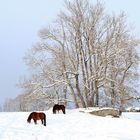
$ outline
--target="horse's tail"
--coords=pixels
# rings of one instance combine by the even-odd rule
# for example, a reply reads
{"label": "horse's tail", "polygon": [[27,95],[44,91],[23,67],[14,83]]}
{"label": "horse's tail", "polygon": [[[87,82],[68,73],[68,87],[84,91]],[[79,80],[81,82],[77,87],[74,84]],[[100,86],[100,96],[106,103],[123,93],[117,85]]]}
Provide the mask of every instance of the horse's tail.
{"label": "horse's tail", "polygon": [[44,126],[46,126],[46,116],[44,112]]}
{"label": "horse's tail", "polygon": [[29,116],[27,120],[28,123],[30,123],[32,118],[32,116],[34,112],[32,112]]}

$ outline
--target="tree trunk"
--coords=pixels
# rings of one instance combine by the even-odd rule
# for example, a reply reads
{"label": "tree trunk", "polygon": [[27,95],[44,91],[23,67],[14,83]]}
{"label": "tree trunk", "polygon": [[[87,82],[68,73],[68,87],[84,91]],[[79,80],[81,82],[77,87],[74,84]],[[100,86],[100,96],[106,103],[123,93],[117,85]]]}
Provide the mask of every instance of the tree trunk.
{"label": "tree trunk", "polygon": [[76,84],[77,94],[80,99],[81,103],[82,103],[82,107],[86,108],[86,106],[83,96],[81,94],[79,86],[78,74],[76,75],[75,76],[76,80]]}

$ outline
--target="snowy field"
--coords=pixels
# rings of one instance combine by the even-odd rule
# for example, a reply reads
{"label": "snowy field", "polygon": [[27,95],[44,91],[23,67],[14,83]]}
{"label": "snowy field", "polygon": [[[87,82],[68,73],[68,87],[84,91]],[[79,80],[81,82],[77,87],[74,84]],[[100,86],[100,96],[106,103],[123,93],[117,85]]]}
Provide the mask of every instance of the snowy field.
{"label": "snowy field", "polygon": [[51,110],[47,111],[45,111],[46,116],[47,126],[46,127],[42,125],[40,121],[39,120],[37,125],[34,124],[33,121],[29,125],[26,121],[30,112],[17,112],[19,113],[13,112],[6,112],[8,113],[2,112],[0,114],[0,140],[140,140],[140,114],[138,113],[123,113],[121,118],[101,117],[94,116],[87,113],[82,113],[77,110],[66,110],[66,114],[65,115],[61,113],[59,114],[52,114]]}

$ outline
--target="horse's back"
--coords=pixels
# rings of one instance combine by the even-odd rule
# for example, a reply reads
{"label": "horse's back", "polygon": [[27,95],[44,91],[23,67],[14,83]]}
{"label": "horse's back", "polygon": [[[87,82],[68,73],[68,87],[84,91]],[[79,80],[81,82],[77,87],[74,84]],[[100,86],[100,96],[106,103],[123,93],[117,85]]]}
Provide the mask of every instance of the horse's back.
{"label": "horse's back", "polygon": [[44,113],[42,112],[36,112],[33,114],[33,118],[36,120],[39,120],[44,118]]}
{"label": "horse's back", "polygon": [[40,119],[41,117],[42,119],[46,116],[45,113],[41,112],[39,112]]}
{"label": "horse's back", "polygon": [[61,108],[59,109],[64,108],[65,108],[65,106],[61,104],[59,105],[60,104],[56,104],[52,107],[55,108]]}
{"label": "horse's back", "polygon": [[59,104],[60,108],[65,108],[65,106],[64,105],[60,105]]}
{"label": "horse's back", "polygon": [[59,108],[59,104],[55,104],[53,108]]}

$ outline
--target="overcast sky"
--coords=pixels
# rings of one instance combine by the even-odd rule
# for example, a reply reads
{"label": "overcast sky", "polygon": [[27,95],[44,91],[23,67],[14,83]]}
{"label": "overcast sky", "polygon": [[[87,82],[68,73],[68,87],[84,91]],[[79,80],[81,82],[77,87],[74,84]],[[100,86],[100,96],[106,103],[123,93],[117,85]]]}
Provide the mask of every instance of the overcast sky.
{"label": "overcast sky", "polygon": [[[15,98],[22,91],[16,87],[19,79],[22,75],[26,75],[28,72],[26,65],[24,63],[23,58],[28,51],[32,46],[32,45],[36,43],[38,39],[38,32],[41,28],[46,26],[52,22],[56,17],[60,10],[63,10],[64,5],[63,0],[0,0],[0,103],[3,103],[6,98]],[[106,4],[106,11],[111,12],[119,13],[120,11],[124,11],[128,16],[128,23],[135,25],[135,32],[138,37],[140,37],[140,0],[104,0]]]}

